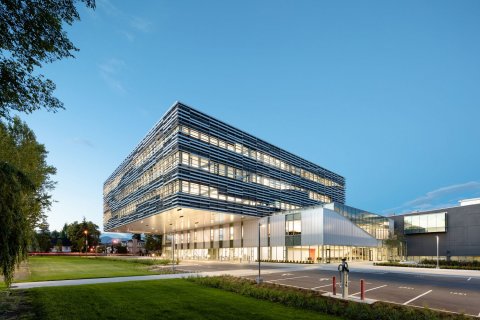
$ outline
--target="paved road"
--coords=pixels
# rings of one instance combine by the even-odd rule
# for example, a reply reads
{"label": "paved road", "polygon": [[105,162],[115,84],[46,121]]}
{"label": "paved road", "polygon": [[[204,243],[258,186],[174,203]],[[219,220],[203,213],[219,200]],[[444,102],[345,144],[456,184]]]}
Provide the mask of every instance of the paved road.
{"label": "paved road", "polygon": [[[351,266],[349,289],[349,293],[356,296],[360,296],[360,279],[364,279],[366,286],[366,297],[373,299],[399,304],[416,306],[461,313],[480,317],[480,272],[473,272],[465,276],[456,272],[449,274],[429,274],[424,270],[418,273],[413,269],[409,269],[407,273],[391,272],[382,268],[366,270],[365,268],[360,268],[360,273]],[[323,292],[332,292],[332,276],[339,276],[338,272],[331,270],[333,266],[264,264],[262,269],[266,268],[269,272],[263,272],[263,278],[267,282]],[[229,270],[248,269],[254,272],[259,265],[253,264],[203,263],[192,263],[181,268],[185,270],[203,272],[217,270]],[[255,280],[256,273],[244,277]],[[337,282],[337,292],[340,292],[340,286]],[[434,269],[429,273],[435,273]]]}

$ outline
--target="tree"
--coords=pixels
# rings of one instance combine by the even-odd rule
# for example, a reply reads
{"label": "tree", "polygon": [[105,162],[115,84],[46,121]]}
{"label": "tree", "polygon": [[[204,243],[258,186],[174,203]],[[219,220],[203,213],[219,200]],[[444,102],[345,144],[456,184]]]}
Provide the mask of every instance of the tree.
{"label": "tree", "polygon": [[[25,259],[28,246],[32,243],[34,229],[45,216],[44,211],[52,204],[48,192],[54,185],[49,176],[55,173],[55,168],[46,164],[46,151],[43,145],[39,144],[31,130],[17,118],[12,119],[11,112],[23,112],[30,113],[41,108],[53,111],[63,108],[63,104],[52,95],[56,85],[50,80],[45,78],[38,70],[43,64],[74,56],[72,52],[79,50],[71,43],[62,27],[70,25],[80,18],[74,4],[84,2],[87,7],[95,8],[95,0],[0,0],[0,217],[0,270],[8,287],[11,283],[15,267]],[[9,124],[8,128],[1,120],[6,119]]]}
{"label": "tree", "polygon": [[31,231],[27,217],[24,211],[27,201],[28,196],[35,188],[27,176],[17,169],[5,162],[0,161],[0,263],[1,267],[0,272],[3,274],[5,283],[9,288],[13,279],[15,267],[21,263],[27,256],[27,251],[31,235]]}
{"label": "tree", "polygon": [[43,252],[48,252],[50,251],[52,247],[51,238],[51,234],[49,230],[49,227],[47,223],[43,222],[40,226],[38,232],[36,232],[36,238],[38,247],[38,251]]}
{"label": "tree", "polygon": [[162,235],[146,234],[145,239],[145,248],[147,251],[148,252],[158,252],[162,250]]}
{"label": "tree", "polygon": [[[41,108],[51,111],[63,109],[63,103],[54,96],[55,84],[38,72],[37,68],[41,68],[44,63],[49,63],[65,58],[74,57],[72,53],[78,50],[69,39],[63,27],[81,19],[75,6],[79,0],[47,0],[43,1],[27,0],[0,0],[0,118],[10,118],[10,111],[17,111],[30,113]],[[88,8],[95,8],[95,0],[80,0],[85,3]]]}
{"label": "tree", "polygon": [[59,238],[58,238],[55,245],[57,252],[61,252],[62,251],[63,243],[62,245],[62,240]]}
{"label": "tree", "polygon": [[[71,243],[72,252],[79,252],[86,251],[88,248],[85,247],[85,241],[87,238],[88,246],[97,246],[100,241],[100,235],[101,233],[98,226],[92,222],[88,221],[84,218],[82,222],[75,221],[67,226],[66,231],[68,238]],[[87,232],[85,235],[85,230]]]}
{"label": "tree", "polygon": [[405,258],[405,254],[404,250],[405,246],[405,238],[403,234],[404,233],[395,233],[389,235],[388,239],[383,240],[384,245],[387,249],[387,255],[389,258],[389,260],[394,260],[400,258],[400,259]]}
{"label": "tree", "polygon": [[47,152],[42,144],[38,143],[34,134],[20,118],[16,117],[7,125],[0,121],[0,220],[0,260],[1,272],[8,287],[10,285],[16,265],[25,259],[27,250],[34,237],[34,229],[39,226],[45,219],[45,211],[51,206],[51,197],[49,193],[54,186],[51,176],[57,171],[46,163]]}

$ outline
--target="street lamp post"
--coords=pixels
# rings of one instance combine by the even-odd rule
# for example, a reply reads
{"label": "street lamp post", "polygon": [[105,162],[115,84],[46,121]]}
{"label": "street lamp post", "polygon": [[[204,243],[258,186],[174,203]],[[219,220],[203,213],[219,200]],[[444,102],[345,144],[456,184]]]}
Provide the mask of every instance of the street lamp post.
{"label": "street lamp post", "polygon": [[87,239],[88,230],[84,230],[85,238],[85,253],[87,256],[88,252],[88,237]]}
{"label": "street lamp post", "polygon": [[258,249],[257,253],[258,265],[258,276],[256,280],[257,284],[261,284],[263,281],[263,279],[261,277],[261,258],[260,247],[261,233],[260,229],[261,227],[261,223],[259,220],[258,227]]}
{"label": "street lamp post", "polygon": [[439,237],[440,236],[436,235],[436,239],[437,251],[437,264],[436,268],[439,269]]}

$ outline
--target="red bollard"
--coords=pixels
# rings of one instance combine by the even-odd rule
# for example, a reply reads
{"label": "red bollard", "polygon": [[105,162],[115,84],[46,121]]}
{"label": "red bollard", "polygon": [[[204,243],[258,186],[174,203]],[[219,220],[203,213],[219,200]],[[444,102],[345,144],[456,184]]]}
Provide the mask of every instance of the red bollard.
{"label": "red bollard", "polygon": [[333,288],[332,292],[335,297],[336,293],[336,278],[337,277],[333,276],[333,280],[332,282]]}
{"label": "red bollard", "polygon": [[361,298],[361,300],[365,300],[365,292],[364,281],[362,278],[360,281]]}

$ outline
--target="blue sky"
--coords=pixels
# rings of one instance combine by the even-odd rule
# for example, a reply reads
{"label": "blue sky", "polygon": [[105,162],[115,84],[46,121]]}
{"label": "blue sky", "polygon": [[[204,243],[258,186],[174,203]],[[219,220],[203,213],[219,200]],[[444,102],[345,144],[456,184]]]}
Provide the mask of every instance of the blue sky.
{"label": "blue sky", "polygon": [[42,111],[24,117],[50,152],[48,161],[58,169],[55,203],[48,217],[52,229],[58,229],[65,223],[86,218],[102,225],[102,184],[174,101],[179,100],[344,176],[347,182],[347,204],[383,214],[453,205],[461,198],[480,197],[480,150],[479,146],[480,94],[480,1],[474,1],[127,1],[97,0],[96,11],[80,8],[82,20],[67,30],[71,39],[81,50],[75,57],[45,66],[43,72],[57,84],[57,95],[65,104],[66,110],[54,114]]}

